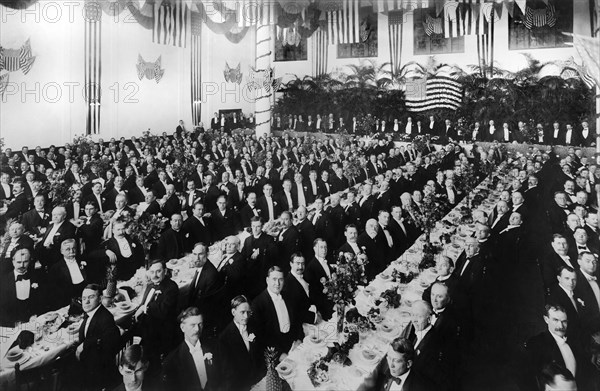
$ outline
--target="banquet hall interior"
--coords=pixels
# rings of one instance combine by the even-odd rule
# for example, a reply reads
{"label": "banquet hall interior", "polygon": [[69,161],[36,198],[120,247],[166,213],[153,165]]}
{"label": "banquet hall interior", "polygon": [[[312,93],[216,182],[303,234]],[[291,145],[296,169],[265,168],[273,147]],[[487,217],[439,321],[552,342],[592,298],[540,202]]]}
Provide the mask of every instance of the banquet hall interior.
{"label": "banquet hall interior", "polygon": [[600,390],[600,211],[600,2],[589,0],[0,0],[0,390],[220,390],[503,391]]}

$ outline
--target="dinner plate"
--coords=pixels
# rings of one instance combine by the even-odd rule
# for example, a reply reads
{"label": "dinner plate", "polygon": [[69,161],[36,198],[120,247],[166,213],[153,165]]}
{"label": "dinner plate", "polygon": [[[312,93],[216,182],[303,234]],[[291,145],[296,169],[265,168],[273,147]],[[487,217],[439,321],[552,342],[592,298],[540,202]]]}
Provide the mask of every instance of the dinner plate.
{"label": "dinner plate", "polygon": [[296,367],[296,363],[293,361],[289,359],[284,359],[276,368],[277,372],[283,377],[287,377],[291,376],[294,372]]}
{"label": "dinner plate", "polygon": [[372,349],[368,348],[363,348],[360,352],[360,358],[365,362],[369,364],[375,363],[377,361],[378,357],[377,353]]}
{"label": "dinner plate", "polygon": [[304,339],[304,343],[305,343],[310,346],[315,346],[319,347],[324,346],[327,344],[327,339],[320,336],[320,337],[313,334],[314,335],[307,335]]}

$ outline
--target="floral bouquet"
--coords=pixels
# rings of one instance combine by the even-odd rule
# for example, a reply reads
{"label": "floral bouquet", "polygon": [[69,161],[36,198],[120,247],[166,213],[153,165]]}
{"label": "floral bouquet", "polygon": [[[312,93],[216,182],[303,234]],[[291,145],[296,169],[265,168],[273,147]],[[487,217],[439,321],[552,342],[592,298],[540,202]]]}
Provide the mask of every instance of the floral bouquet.
{"label": "floral bouquet", "polygon": [[365,273],[365,267],[368,262],[366,254],[355,255],[349,252],[344,253],[340,252],[336,263],[334,266],[335,272],[331,273],[331,278],[326,281],[323,278],[324,287],[323,291],[332,302],[346,305],[354,302],[355,293],[359,285],[368,283]]}
{"label": "floral bouquet", "polygon": [[63,206],[67,204],[71,198],[74,192],[70,187],[63,179],[50,182],[45,182],[42,189],[42,193],[48,194],[48,198],[52,199],[52,207]]}
{"label": "floral bouquet", "polygon": [[168,219],[157,215],[153,215],[143,214],[142,216],[129,219],[128,228],[128,232],[131,236],[139,241],[143,246],[146,256],[148,256],[150,252],[152,244],[157,242],[166,226]]}
{"label": "floral bouquet", "polygon": [[415,209],[413,214],[415,217],[414,221],[418,228],[426,233],[426,242],[429,242],[429,237],[431,230],[435,228],[437,221],[441,220],[445,215],[445,214],[448,209],[448,205],[444,199],[433,193],[423,196],[422,204],[419,211]]}
{"label": "floral bouquet", "polygon": [[345,319],[347,323],[345,330],[347,330],[350,332],[356,331],[360,333],[364,333],[371,330],[375,330],[375,325],[370,321],[368,317],[361,315],[356,307],[349,309],[345,315]]}
{"label": "floral bouquet", "polygon": [[401,303],[401,296],[398,292],[397,287],[394,286],[381,293],[380,298],[382,300],[376,300],[374,304],[379,305],[377,301],[383,302],[389,308],[398,308]]}
{"label": "floral bouquet", "polygon": [[312,363],[307,371],[308,376],[312,383],[314,387],[318,387],[323,384],[329,382],[330,378],[328,372],[329,368],[328,361],[326,361],[324,357],[322,357]]}
{"label": "floral bouquet", "polygon": [[392,273],[392,281],[401,283],[406,284],[410,282],[416,277],[418,276],[418,272],[408,270],[406,271],[395,269],[394,269]]}

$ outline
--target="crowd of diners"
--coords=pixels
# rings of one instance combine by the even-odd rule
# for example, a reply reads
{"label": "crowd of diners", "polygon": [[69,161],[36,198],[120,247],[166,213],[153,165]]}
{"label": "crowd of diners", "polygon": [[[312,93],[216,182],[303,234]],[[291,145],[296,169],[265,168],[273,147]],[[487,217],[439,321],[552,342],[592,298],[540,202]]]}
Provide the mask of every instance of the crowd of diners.
{"label": "crowd of diners", "polygon": [[[368,124],[369,128],[367,133],[386,133],[411,136],[423,135],[438,136],[442,142],[449,140],[462,141],[492,141],[542,144],[547,145],[560,145],[586,147],[595,146],[597,141],[596,133],[591,129],[587,120],[577,123],[562,123],[558,120],[546,123],[540,122],[533,124],[523,120],[500,123],[492,119],[487,121],[475,121],[471,123],[466,123],[461,119],[459,124],[449,119],[437,118],[434,114],[426,117],[408,116],[404,118],[379,118],[369,116]],[[274,130],[291,130],[301,132],[347,133],[356,134],[364,133],[364,120],[360,117],[354,116],[347,118],[330,114],[307,115],[299,114],[287,115],[275,114],[272,121]],[[211,122],[211,128],[216,130],[232,128],[232,121],[221,120],[216,112],[215,116]]]}
{"label": "crowd of diners", "polygon": [[[225,130],[187,130],[182,120],[173,134],[96,142],[87,150],[80,144],[2,152],[0,192],[3,237],[0,258],[0,323],[9,327],[51,310],[80,306],[85,316],[63,382],[65,389],[105,389],[248,390],[265,375],[264,348],[272,345],[284,359],[294,342],[303,338],[302,324],[331,319],[335,306],[322,291],[340,252],[367,253],[367,278],[372,279],[411,246],[422,232],[417,223],[425,195],[435,194],[450,210],[466,195],[457,184],[466,172],[481,180],[508,156],[504,145],[497,142],[485,149],[475,144],[470,155],[459,143],[442,144],[443,154],[436,154],[433,144],[396,146],[391,134],[368,144],[356,137],[299,140],[286,131],[282,137],[233,136]],[[581,149],[570,148],[566,157],[532,147],[510,161],[512,183],[504,188],[491,214],[474,210],[475,235],[467,239],[465,251],[456,261],[440,253],[436,258],[436,280],[411,307],[411,321],[363,385],[368,390],[458,390],[501,389],[537,390],[561,384],[576,384],[582,390],[598,388],[599,366],[600,293],[596,279],[599,242],[597,188],[600,173],[595,162],[583,156]],[[130,280],[139,268],[146,268],[149,281],[131,321],[120,328],[102,302],[108,263],[116,263],[117,280]],[[167,218],[167,225],[147,255],[142,244],[128,230],[132,218]],[[178,289],[165,263],[188,254],[197,270],[188,289]],[[209,246],[221,242],[224,256],[216,266],[208,260]],[[275,220],[282,228],[276,238],[262,231]],[[69,187],[68,197],[57,203],[57,182]],[[125,337],[141,336],[141,342],[122,350]],[[183,179],[176,169],[180,166],[193,167]],[[522,322],[538,325],[523,335]],[[241,243],[239,233],[244,229],[251,234]]]}

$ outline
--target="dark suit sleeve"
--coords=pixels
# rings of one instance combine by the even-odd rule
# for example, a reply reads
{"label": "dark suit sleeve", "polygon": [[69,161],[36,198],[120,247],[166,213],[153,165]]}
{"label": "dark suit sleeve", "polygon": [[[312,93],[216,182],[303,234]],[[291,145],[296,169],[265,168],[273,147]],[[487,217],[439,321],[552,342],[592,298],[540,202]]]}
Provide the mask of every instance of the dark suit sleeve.
{"label": "dark suit sleeve", "polygon": [[82,355],[94,349],[98,349],[106,355],[115,354],[118,348],[120,337],[120,332],[114,321],[114,319],[109,311],[105,309],[97,314],[99,317],[94,328],[99,332],[91,337],[84,339]]}
{"label": "dark suit sleeve", "polygon": [[172,309],[174,307],[177,305],[179,292],[178,288],[175,284],[175,286],[170,286],[162,292],[158,298],[150,302],[147,307],[147,314],[157,319],[164,319],[166,320]]}

